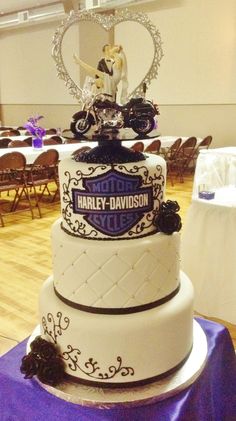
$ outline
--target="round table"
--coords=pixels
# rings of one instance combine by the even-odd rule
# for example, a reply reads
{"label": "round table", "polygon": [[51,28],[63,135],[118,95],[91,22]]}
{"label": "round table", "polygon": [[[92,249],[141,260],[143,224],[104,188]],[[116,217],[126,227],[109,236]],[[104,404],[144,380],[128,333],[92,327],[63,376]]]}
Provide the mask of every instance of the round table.
{"label": "round table", "polygon": [[225,187],[217,190],[213,200],[193,199],[189,209],[182,233],[181,252],[181,262],[182,270],[188,275],[192,282],[195,290],[195,310],[201,314],[206,316],[215,317],[236,324],[236,239],[235,235],[236,215],[236,187]]}
{"label": "round table", "polygon": [[223,147],[225,148],[220,148],[204,150],[200,151],[197,161],[196,166],[194,179],[193,192],[194,199],[198,194],[199,190],[208,190],[213,189],[213,190],[229,185],[236,186],[236,147]]}

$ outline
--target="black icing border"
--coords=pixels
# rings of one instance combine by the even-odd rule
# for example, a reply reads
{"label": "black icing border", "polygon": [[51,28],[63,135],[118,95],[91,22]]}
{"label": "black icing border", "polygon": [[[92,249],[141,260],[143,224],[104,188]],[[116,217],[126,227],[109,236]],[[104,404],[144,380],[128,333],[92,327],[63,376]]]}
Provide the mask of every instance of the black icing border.
{"label": "black icing border", "polygon": [[101,314],[115,315],[130,314],[145,311],[159,306],[167,302],[173,298],[179,292],[180,288],[180,282],[176,289],[166,296],[153,302],[145,304],[138,306],[129,307],[125,308],[111,308],[93,307],[80,304],[72,301],[62,296],[56,289],[54,284],[54,291],[57,297],[67,305],[70,307],[83,311],[90,313]]}

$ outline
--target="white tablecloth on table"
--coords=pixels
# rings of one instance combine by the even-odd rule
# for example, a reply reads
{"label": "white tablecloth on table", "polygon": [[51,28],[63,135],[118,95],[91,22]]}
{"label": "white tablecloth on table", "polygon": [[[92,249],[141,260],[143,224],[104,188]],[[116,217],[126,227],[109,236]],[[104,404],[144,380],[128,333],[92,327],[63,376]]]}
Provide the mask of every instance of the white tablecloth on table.
{"label": "white tablecloth on table", "polygon": [[199,155],[197,160],[194,180],[193,191],[193,198],[197,198],[199,190],[215,190],[218,188],[225,186],[236,186],[236,147],[226,147],[224,148],[210,149],[201,151]]}
{"label": "white tablecloth on table", "polygon": [[[93,141],[81,141],[83,142],[67,144],[51,145],[44,146],[42,150],[35,150],[31,147],[7,148],[0,148],[0,156],[7,153],[14,151],[18,151],[22,153],[26,156],[27,163],[31,165],[35,159],[43,150],[52,149],[56,149],[59,153],[59,158],[60,160],[67,157],[71,155],[72,152],[81,147],[86,146],[90,146],[91,148],[97,146],[97,142]],[[172,136],[159,136],[158,139],[160,139],[163,147],[169,147],[178,137]],[[122,144],[127,147],[131,147],[138,140],[133,140],[131,141],[126,141]],[[150,143],[155,139],[143,139],[142,141],[146,147]],[[27,137],[23,136],[10,137],[13,139],[23,140]],[[50,135],[45,137],[51,137]],[[1,136],[0,139],[1,142]]]}
{"label": "white tablecloth on table", "polygon": [[[1,156],[6,153],[13,152],[17,151],[22,153],[25,155],[27,164],[32,164],[38,155],[44,151],[48,150],[49,149],[55,149],[58,151],[59,155],[59,159],[61,160],[71,155],[73,151],[74,151],[84,145],[80,144],[59,144],[57,145],[48,145],[43,147],[43,149],[36,150],[31,147],[6,148],[0,149],[0,156]],[[94,142],[94,146],[96,145]]]}
{"label": "white tablecloth on table", "polygon": [[[17,140],[24,141],[24,140],[29,138],[30,136],[32,139],[32,135],[27,135],[23,134],[14,136],[1,136],[1,132],[0,135],[0,145],[1,143],[1,139],[7,139],[5,138],[12,140]],[[56,135],[46,135],[42,138],[45,139],[49,139],[53,137],[51,136],[58,136]],[[60,136],[62,140],[64,139]]]}
{"label": "white tablecloth on table", "polygon": [[231,187],[218,189],[215,200],[193,200],[188,211],[187,216],[182,233],[181,252],[181,265],[182,269],[190,278],[194,286],[195,292],[195,310],[200,313],[207,316],[219,318],[227,321],[236,324],[236,212],[236,188]]}

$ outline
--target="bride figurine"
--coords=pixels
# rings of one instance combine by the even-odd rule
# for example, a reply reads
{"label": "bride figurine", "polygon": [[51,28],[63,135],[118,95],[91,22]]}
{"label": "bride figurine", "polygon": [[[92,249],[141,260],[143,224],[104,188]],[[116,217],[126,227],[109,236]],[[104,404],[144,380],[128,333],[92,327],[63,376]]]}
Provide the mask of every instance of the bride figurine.
{"label": "bride figurine", "polygon": [[93,89],[97,93],[101,93],[106,94],[110,96],[112,101],[117,101],[117,96],[118,86],[120,82],[122,83],[121,92],[121,96],[120,101],[123,105],[127,100],[128,93],[127,92],[128,87],[127,72],[127,63],[125,55],[122,47],[117,45],[112,46],[106,43],[103,48],[103,57],[98,61],[97,69],[84,62],[74,53],[74,58],[75,62],[85,69],[93,78]]}

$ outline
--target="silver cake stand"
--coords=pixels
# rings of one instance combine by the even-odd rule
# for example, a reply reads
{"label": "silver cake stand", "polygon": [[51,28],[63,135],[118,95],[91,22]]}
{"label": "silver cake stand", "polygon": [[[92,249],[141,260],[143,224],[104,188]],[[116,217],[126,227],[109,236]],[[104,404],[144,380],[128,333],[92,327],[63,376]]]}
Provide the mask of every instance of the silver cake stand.
{"label": "silver cake stand", "polygon": [[[131,388],[119,388],[113,389],[94,387],[82,385],[78,383],[69,382],[65,382],[55,387],[49,386],[42,383],[37,379],[36,380],[45,390],[59,398],[69,402],[83,406],[95,407],[102,409],[107,409],[117,407],[131,407],[149,404],[171,397],[183,390],[193,383],[200,375],[204,368],[207,358],[207,340],[204,332],[198,322],[194,320],[193,325],[193,348],[185,364],[176,372],[163,379],[147,385]],[[27,353],[30,349],[30,344],[35,337],[41,333],[38,325],[29,339],[27,346]]]}

